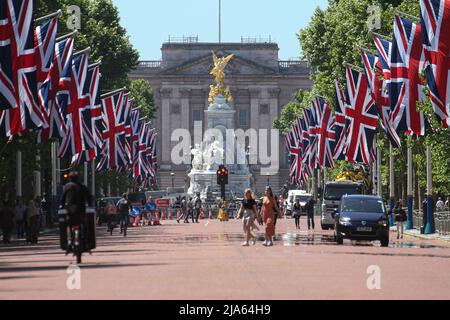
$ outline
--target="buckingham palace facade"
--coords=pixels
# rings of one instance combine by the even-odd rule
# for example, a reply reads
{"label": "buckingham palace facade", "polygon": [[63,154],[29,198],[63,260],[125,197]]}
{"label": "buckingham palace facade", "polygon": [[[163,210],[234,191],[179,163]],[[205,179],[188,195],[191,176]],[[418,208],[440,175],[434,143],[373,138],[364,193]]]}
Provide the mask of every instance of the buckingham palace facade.
{"label": "buckingham palace facade", "polygon": [[[230,87],[234,99],[233,106],[235,110],[235,128],[246,130],[251,129],[272,129],[273,122],[279,115],[282,107],[290,101],[293,93],[299,89],[310,89],[312,85],[309,77],[310,71],[306,61],[280,61],[278,57],[279,48],[276,43],[268,42],[214,43],[200,43],[196,41],[170,41],[162,45],[162,59],[158,61],[141,61],[138,67],[129,74],[131,79],[144,79],[149,82],[155,93],[155,101],[158,111],[153,123],[158,133],[158,173],[157,182],[160,189],[174,186],[183,187],[187,181],[188,166],[175,166],[171,160],[171,151],[176,142],[171,142],[172,132],[177,129],[187,129],[193,132],[195,121],[204,121],[205,111],[209,106],[208,97],[213,78],[209,73],[213,66],[212,50],[219,56],[234,54],[234,58],[226,68],[226,85]],[[280,173],[272,176],[260,176],[258,165],[252,166],[253,178],[252,183],[258,193],[269,183],[278,191],[288,180],[288,166],[284,138],[280,135]]]}

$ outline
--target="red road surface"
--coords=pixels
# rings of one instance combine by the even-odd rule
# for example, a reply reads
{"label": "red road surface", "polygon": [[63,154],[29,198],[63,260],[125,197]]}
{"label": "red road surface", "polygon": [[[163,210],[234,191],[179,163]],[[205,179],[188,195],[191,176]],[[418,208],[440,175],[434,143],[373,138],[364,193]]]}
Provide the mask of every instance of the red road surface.
{"label": "red road surface", "polygon": [[[367,242],[356,245],[346,241],[344,246],[336,246],[333,242],[332,232],[307,232],[303,221],[303,231],[294,230],[294,220],[281,220],[277,229],[278,239],[274,247],[264,248],[260,240],[255,247],[242,247],[241,221],[223,222],[202,220],[201,224],[178,224],[173,221],[165,221],[163,226],[130,229],[128,238],[121,237],[117,232],[112,236],[107,235],[104,229],[99,228],[98,247],[92,256],[85,256],[81,270],[81,290],[67,290],[67,267],[73,263],[73,257],[65,257],[59,248],[56,236],[45,236],[37,246],[28,246],[23,243],[14,243],[11,247],[0,246],[0,299],[192,299],[196,300],[221,299],[293,300],[302,299],[450,299],[450,247],[448,243],[407,238],[398,242],[394,234],[391,238],[391,247],[385,249]],[[374,265],[381,269],[381,290],[371,290],[367,289],[367,268]]]}

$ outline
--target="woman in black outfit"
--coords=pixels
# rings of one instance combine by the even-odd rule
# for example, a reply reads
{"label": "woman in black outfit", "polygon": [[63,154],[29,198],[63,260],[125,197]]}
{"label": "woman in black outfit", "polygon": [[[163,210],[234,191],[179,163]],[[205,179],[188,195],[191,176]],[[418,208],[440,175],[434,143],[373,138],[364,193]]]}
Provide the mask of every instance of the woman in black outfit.
{"label": "woman in black outfit", "polygon": [[294,218],[295,220],[296,229],[300,230],[300,224],[301,210],[302,208],[298,198],[296,200],[293,207]]}
{"label": "woman in black outfit", "polygon": [[255,225],[255,220],[257,216],[256,203],[255,198],[254,200],[252,192],[249,188],[245,193],[245,197],[242,202],[241,207],[239,213],[239,218],[243,218],[243,227],[246,239],[242,246],[248,246],[251,239],[254,246],[256,243],[256,238],[252,233],[252,229]]}

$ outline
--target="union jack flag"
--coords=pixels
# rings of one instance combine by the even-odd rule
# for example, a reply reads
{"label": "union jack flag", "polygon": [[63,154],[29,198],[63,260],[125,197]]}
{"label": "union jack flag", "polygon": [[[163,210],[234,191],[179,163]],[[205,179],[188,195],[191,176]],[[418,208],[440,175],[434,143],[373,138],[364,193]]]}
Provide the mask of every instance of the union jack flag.
{"label": "union jack flag", "polygon": [[91,107],[91,101],[89,93],[86,93],[84,89],[88,73],[88,59],[89,49],[73,58],[70,92],[70,102],[67,109],[66,123],[67,133],[63,139],[60,147],[59,154],[60,157],[67,155],[73,156],[94,148],[92,133],[87,130],[83,119],[83,113],[88,111]]}
{"label": "union jack flag", "polygon": [[333,147],[334,143],[336,139],[336,135],[334,129],[335,119],[332,112],[330,105],[326,103],[324,99],[320,99],[315,111],[316,115],[317,125],[318,128],[316,137],[317,145],[317,163],[318,167],[323,168],[327,167],[330,168],[334,168]]}
{"label": "union jack flag", "polygon": [[334,129],[336,137],[333,154],[333,158],[336,160],[345,160],[345,149],[347,140],[347,136],[348,122],[345,114],[348,97],[345,91],[345,95],[341,88],[337,79],[335,81],[336,98],[335,117],[335,122]]}
{"label": "union jack flag", "polygon": [[136,146],[136,154],[133,163],[133,177],[136,179],[141,176],[145,174],[145,163],[147,160],[147,152],[146,154],[147,147],[147,143],[146,138],[148,129],[147,124],[140,121],[139,120],[137,126],[133,126],[133,130],[139,129],[138,140]]}
{"label": "union jack flag", "polygon": [[120,122],[124,123],[125,131],[125,135],[122,136],[123,144],[125,147],[127,159],[127,163],[123,169],[129,168],[133,165],[132,142],[132,114],[133,100],[130,99],[128,95],[125,98],[125,103],[123,103],[122,108],[119,112],[120,116]]}
{"label": "union jack flag", "polygon": [[137,160],[137,156],[139,147],[140,135],[141,124],[140,117],[140,110],[138,107],[137,109],[133,109],[131,115],[131,132],[132,130],[131,139],[131,152],[132,158],[131,156],[132,161],[133,169],[136,164]]}
{"label": "union jack flag", "polygon": [[102,121],[102,112],[101,105],[97,104],[96,105],[100,78],[100,66],[96,66],[88,70],[87,81],[86,81],[84,90],[85,94],[89,96],[90,107],[82,111],[82,122],[83,134],[90,142],[91,148],[73,156],[72,161],[72,167],[81,163],[94,161],[98,154],[99,149],[101,146],[101,134],[99,137],[97,130],[98,126],[96,123]]}
{"label": "union jack flag", "polygon": [[[290,180],[291,184],[295,183],[300,184],[300,180],[302,168],[302,158],[301,141],[297,136],[296,129],[294,128],[298,125],[295,125],[290,132],[286,134],[285,138],[289,154],[290,166]],[[301,135],[300,138],[301,139]]]}
{"label": "union jack flag", "polygon": [[443,124],[446,128],[450,127],[450,83],[449,79],[450,67],[450,1],[446,0],[420,0],[421,14],[422,39],[425,50],[426,68],[426,77],[429,90],[429,94],[433,107],[434,111]]}
{"label": "union jack flag", "polygon": [[37,78],[36,53],[34,42],[33,0],[1,0],[0,5],[0,101],[0,120],[0,125],[8,137],[21,134],[27,130],[32,130],[44,127],[46,124],[42,111],[39,106]]}
{"label": "union jack flag", "polygon": [[104,127],[103,136],[104,143],[103,144],[102,156],[97,167],[97,171],[106,170],[110,170],[119,168],[127,163],[125,147],[122,144],[122,137],[125,133],[125,124],[120,122],[120,116],[117,111],[121,109],[125,99],[125,94],[123,90],[103,99],[102,100],[102,106],[103,110],[102,114]]}
{"label": "union jack flag", "polygon": [[316,97],[313,101],[310,111],[309,118],[309,134],[310,138],[309,151],[309,166],[314,169],[318,168],[318,138],[317,140],[319,128],[320,113],[321,105],[325,103],[322,98]]}
{"label": "union jack flag", "polygon": [[[37,60],[37,68],[38,90],[39,102],[41,110],[44,115],[45,120],[47,120],[45,116],[47,113],[48,100],[52,82],[52,69],[55,68],[54,63],[55,50],[57,30],[58,28],[58,18],[56,17],[37,27],[35,31],[35,40]],[[44,126],[48,128],[48,123]]]}
{"label": "union jack flag", "polygon": [[157,159],[156,140],[157,134],[155,130],[153,129],[149,130],[148,134],[147,143],[147,157],[149,165],[149,167],[147,171],[148,175],[151,179],[151,181],[155,181],[156,174],[157,168]]}
{"label": "union jack flag", "polygon": [[426,121],[422,112],[418,111],[417,107],[417,103],[424,100],[425,97],[423,93],[424,83],[420,78],[420,74],[424,68],[424,52],[421,37],[421,26],[414,23],[407,19],[395,16],[394,31],[392,46],[390,71],[391,71],[390,93],[391,113],[391,121],[397,132],[405,132],[410,135],[424,136],[425,132]]}
{"label": "union jack flag", "polygon": [[387,84],[383,79],[382,63],[378,57],[364,50],[361,50],[361,54],[364,70],[371,92],[373,98],[376,104],[382,126],[394,147],[399,148],[401,144],[400,138],[397,133],[390,120],[390,101],[388,93]]}
{"label": "union jack flag", "polygon": [[375,103],[370,93],[370,90],[365,76],[358,72],[346,66],[347,90],[349,97],[349,103],[346,107],[346,116],[349,121],[346,155],[348,162],[364,163],[368,165],[373,161],[374,155],[374,142],[378,119]]}
{"label": "union jack flag", "polygon": [[312,169],[310,165],[310,159],[309,161],[311,149],[310,129],[309,127],[311,115],[311,110],[303,109],[303,114],[300,120],[301,135],[302,163],[301,181],[304,183],[312,176]]}
{"label": "union jack flag", "polygon": [[55,49],[54,59],[50,74],[50,81],[47,102],[46,120],[50,127],[44,129],[39,132],[38,141],[44,141],[52,138],[57,139],[61,139],[65,138],[67,134],[66,123],[67,110],[70,99],[70,89],[72,85],[72,81],[71,79],[74,45],[74,37],[69,37],[56,44]]}

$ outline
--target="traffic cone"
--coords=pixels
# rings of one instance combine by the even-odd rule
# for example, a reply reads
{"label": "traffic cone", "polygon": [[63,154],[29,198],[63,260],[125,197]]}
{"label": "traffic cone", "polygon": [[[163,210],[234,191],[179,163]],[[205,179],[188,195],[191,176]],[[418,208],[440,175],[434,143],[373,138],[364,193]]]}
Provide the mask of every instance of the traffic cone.
{"label": "traffic cone", "polygon": [[162,210],[161,219],[162,220],[164,221],[166,219],[165,216],[165,212],[163,211]]}
{"label": "traffic cone", "polygon": [[159,226],[161,225],[160,220],[160,216],[159,212],[156,212],[156,220],[154,224],[155,225]]}
{"label": "traffic cone", "polygon": [[212,210],[210,208],[209,213],[209,219],[212,220],[213,218],[212,214]]}

